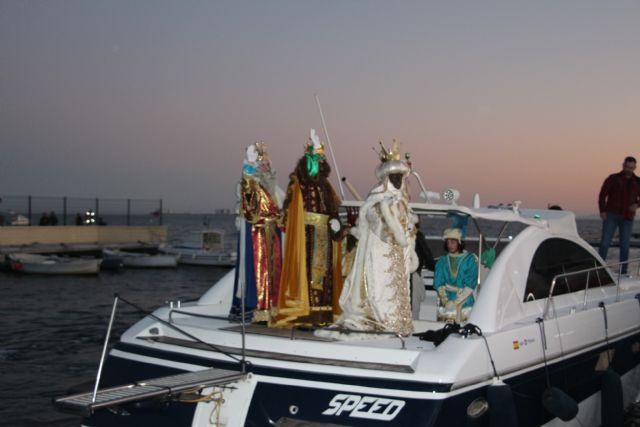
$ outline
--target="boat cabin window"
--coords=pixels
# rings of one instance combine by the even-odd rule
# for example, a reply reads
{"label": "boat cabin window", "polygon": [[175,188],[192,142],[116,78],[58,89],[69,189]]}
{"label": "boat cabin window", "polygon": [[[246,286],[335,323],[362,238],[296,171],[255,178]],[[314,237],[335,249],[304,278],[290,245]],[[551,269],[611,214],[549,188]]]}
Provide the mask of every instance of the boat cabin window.
{"label": "boat cabin window", "polygon": [[[508,223],[483,219],[477,219],[474,221],[470,221],[466,228],[465,249],[477,255],[479,254],[479,249],[478,238],[481,230],[484,239],[483,252],[492,247],[495,252],[496,259],[503,250],[527,225],[513,222]],[[445,254],[444,246],[442,238],[442,234],[445,229],[452,226],[452,220],[443,216],[438,216],[420,215],[420,228],[423,234],[426,236],[429,247],[435,259]]]}
{"label": "boat cabin window", "polygon": [[[552,281],[556,275],[600,267],[601,263],[585,249],[577,244],[568,240],[559,238],[551,238],[542,242],[535,252],[528,275],[524,298],[525,302],[535,299],[548,298]],[[558,278],[554,290],[554,296],[584,290],[587,286],[591,288],[610,285],[614,284],[612,278],[604,268],[570,276]]]}

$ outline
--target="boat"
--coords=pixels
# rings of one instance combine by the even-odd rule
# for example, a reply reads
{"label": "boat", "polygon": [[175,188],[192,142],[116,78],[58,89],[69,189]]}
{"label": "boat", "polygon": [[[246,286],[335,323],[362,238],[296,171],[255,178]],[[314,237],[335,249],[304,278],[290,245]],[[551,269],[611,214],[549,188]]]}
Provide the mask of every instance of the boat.
{"label": "boat", "polygon": [[[86,426],[377,426],[496,426],[611,425],[620,419],[624,406],[640,398],[640,279],[618,273],[618,265],[606,265],[593,248],[578,235],[574,214],[568,211],[521,209],[517,203],[508,210],[463,206],[453,203],[411,203],[412,210],[426,222],[453,213],[471,217],[478,233],[476,248],[466,247],[482,258],[482,253],[494,248],[495,262],[479,269],[476,301],[466,323],[438,321],[435,292],[427,291],[411,336],[375,332],[360,340],[342,341],[320,336],[313,327],[273,328],[229,317],[234,287],[233,269],[194,303],[169,302],[129,328],[101,361],[94,391],[56,398],[57,409],[82,415]],[[132,303],[115,297],[110,322],[117,316],[117,304]],[[357,208],[362,202],[344,202],[344,207]],[[501,245],[486,245],[489,236]],[[509,229],[510,238],[501,237],[505,228]],[[632,260],[632,272],[640,260]]]}
{"label": "boat", "polygon": [[130,252],[106,248],[102,250],[104,260],[120,259],[124,267],[139,268],[175,268],[177,265],[177,256],[165,254],[154,254]]}
{"label": "boat", "polygon": [[[16,212],[12,210],[7,211],[0,211],[0,226],[4,225],[19,226],[26,226],[30,224],[30,221],[28,217],[20,214],[16,214]],[[2,201],[0,197],[0,204]]]}
{"label": "boat", "polygon": [[236,251],[226,248],[224,237],[224,231],[219,229],[211,229],[207,228],[200,232],[200,240],[198,244],[190,244],[161,246],[159,250],[168,255],[176,256],[178,264],[205,266],[232,267],[236,265],[237,257]]}
{"label": "boat", "polygon": [[202,266],[231,267],[235,266],[237,258],[236,252],[232,251],[209,251],[194,247],[182,245],[177,245],[163,248],[159,248],[162,252],[168,255],[175,255],[179,264]]}
{"label": "boat", "polygon": [[8,256],[9,264],[12,271],[21,273],[30,274],[67,275],[96,274],[99,272],[101,261],[100,259],[91,259],[79,258],[61,257],[53,255],[43,255],[24,253],[13,253]]}
{"label": "boat", "polygon": [[29,218],[23,215],[18,215],[11,219],[11,225],[21,226],[25,226],[30,224],[30,222]]}

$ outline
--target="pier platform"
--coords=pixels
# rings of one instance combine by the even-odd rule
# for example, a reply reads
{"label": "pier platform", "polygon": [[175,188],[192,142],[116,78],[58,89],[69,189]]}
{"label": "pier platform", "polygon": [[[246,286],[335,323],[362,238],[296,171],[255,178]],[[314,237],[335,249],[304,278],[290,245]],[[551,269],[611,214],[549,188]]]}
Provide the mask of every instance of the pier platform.
{"label": "pier platform", "polygon": [[101,251],[103,247],[126,249],[148,248],[152,249],[166,242],[167,234],[166,226],[9,226],[0,228],[0,259],[4,255],[14,252],[31,253],[65,253]]}

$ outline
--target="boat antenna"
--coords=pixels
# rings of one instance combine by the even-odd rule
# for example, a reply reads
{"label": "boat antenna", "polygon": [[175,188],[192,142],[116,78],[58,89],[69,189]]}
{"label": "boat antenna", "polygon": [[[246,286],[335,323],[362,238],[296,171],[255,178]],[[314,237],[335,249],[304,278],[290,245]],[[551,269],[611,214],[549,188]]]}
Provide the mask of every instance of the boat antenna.
{"label": "boat antenna", "polygon": [[314,94],[315,99],[318,107],[322,123],[324,131],[327,141],[338,179],[339,188],[342,200],[345,200],[345,195],[342,183],[342,175],[340,174],[336,158],[334,154],[331,142],[320,103],[318,95]]}

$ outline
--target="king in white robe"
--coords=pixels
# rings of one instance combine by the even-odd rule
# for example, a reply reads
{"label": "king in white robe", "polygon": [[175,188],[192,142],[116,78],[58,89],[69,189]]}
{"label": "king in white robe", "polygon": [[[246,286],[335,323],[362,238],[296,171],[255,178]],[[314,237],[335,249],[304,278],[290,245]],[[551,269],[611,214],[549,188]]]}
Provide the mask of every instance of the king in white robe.
{"label": "king in white robe", "polygon": [[[413,333],[410,287],[410,275],[418,267],[418,259],[415,251],[416,217],[409,208],[406,180],[409,170],[408,165],[399,159],[399,154],[395,146],[388,152],[383,148],[384,162],[375,170],[380,182],[370,193],[360,210],[357,225],[354,233],[359,240],[354,265],[345,281],[340,298],[341,315],[336,322],[338,326],[352,330],[394,332],[405,336]],[[351,334],[340,334],[341,338],[348,339]]]}

